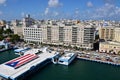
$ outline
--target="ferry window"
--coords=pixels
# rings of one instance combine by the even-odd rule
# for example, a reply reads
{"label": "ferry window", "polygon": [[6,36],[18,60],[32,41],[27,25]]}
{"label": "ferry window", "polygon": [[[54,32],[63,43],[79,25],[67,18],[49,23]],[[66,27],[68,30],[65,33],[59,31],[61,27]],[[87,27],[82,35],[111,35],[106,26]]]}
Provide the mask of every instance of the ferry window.
{"label": "ferry window", "polygon": [[60,61],[58,62],[62,62],[64,61]]}

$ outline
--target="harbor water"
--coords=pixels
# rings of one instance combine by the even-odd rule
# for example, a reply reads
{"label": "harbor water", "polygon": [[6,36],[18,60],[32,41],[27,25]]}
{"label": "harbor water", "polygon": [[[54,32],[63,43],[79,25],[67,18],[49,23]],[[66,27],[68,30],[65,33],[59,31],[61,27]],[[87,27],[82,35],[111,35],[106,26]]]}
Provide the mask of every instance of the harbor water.
{"label": "harbor water", "polygon": [[[82,60],[77,59],[73,61],[69,66],[59,65],[52,64],[52,63],[47,65],[31,76],[30,76],[25,79],[30,80],[120,80],[120,67],[110,65],[106,64],[102,64],[94,62],[93,62]],[[9,51],[3,52],[0,53],[0,63],[3,63],[16,57],[18,57],[17,54],[16,56],[12,50]]]}

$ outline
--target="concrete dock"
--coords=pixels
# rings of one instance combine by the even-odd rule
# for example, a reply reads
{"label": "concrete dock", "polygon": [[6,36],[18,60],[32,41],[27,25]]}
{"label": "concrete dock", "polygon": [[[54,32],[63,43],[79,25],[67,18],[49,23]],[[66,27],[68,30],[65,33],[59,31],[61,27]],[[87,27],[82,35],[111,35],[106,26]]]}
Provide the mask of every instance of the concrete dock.
{"label": "concrete dock", "polygon": [[[26,52],[24,56],[29,54],[33,54],[37,55],[38,57],[33,60],[28,62],[23,65],[19,66],[21,67],[15,68],[14,69],[14,62],[15,60],[14,59],[5,63],[1,64],[0,67],[0,76],[4,79],[18,80],[16,79],[23,75],[25,75],[25,73],[29,71],[34,67],[34,68],[40,64],[42,63],[43,65],[45,61],[49,59],[50,60],[55,56],[58,54],[54,54],[57,52],[53,51],[49,51],[43,50],[43,52],[39,54],[34,54],[39,51],[39,49],[33,49],[33,50]],[[22,57],[23,56],[16,58],[16,61],[21,60],[22,60]],[[6,65],[6,63],[10,63],[10,66]],[[11,63],[12,61],[13,63],[13,64]],[[20,57],[21,59],[19,59]],[[25,61],[24,59],[23,61]]]}

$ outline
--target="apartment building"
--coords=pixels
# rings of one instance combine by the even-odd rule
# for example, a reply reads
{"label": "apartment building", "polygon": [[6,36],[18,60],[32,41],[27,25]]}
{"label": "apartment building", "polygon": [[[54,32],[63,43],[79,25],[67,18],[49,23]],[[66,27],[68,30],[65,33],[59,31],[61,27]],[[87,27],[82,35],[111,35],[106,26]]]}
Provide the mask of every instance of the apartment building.
{"label": "apartment building", "polygon": [[115,34],[114,41],[120,42],[120,28],[115,28]]}
{"label": "apartment building", "polygon": [[56,25],[41,25],[40,28],[34,28],[28,27],[24,28],[24,37],[25,41],[33,41],[41,43],[40,42],[47,44],[62,45],[69,46],[69,45],[73,46],[77,46],[83,48],[87,48],[91,49],[93,48],[94,34],[95,28],[91,27],[92,26],[80,25],[58,25],[54,24]]}
{"label": "apartment building", "polygon": [[99,29],[99,35],[100,39],[104,39],[105,41],[109,40],[113,40],[115,35],[115,31],[114,27],[102,27],[100,28]]}
{"label": "apartment building", "polygon": [[24,40],[27,42],[35,42],[39,43],[43,42],[42,28],[40,26],[39,28],[35,27],[24,27],[23,30]]}

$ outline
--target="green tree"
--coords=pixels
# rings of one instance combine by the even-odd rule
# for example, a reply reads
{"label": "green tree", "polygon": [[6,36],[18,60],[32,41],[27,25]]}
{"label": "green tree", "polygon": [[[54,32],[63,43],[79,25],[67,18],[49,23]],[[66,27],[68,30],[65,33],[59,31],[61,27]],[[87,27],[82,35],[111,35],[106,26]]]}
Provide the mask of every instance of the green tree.
{"label": "green tree", "polygon": [[99,39],[99,35],[95,35],[95,40],[98,40]]}
{"label": "green tree", "polygon": [[11,41],[14,42],[19,41],[20,40],[20,36],[16,35],[18,34],[13,34],[11,37]]}
{"label": "green tree", "polygon": [[3,33],[3,29],[1,27],[0,31],[0,35],[4,34]]}
{"label": "green tree", "polygon": [[9,35],[10,34],[14,32],[10,29],[6,29],[4,32],[4,33]]}
{"label": "green tree", "polygon": [[3,35],[0,34],[0,41],[4,39]]}

